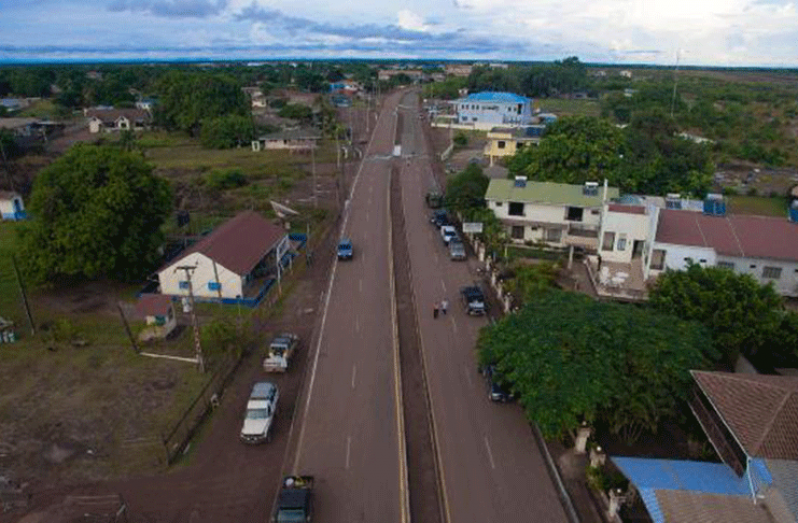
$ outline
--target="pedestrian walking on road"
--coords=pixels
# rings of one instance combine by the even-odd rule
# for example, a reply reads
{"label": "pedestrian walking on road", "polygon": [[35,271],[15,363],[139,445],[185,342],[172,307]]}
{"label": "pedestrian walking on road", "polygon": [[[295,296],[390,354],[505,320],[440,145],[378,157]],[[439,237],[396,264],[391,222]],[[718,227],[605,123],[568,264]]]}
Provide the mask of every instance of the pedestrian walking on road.
{"label": "pedestrian walking on road", "polygon": [[448,300],[444,298],[441,302],[441,305],[440,305],[443,315],[445,315],[447,314],[448,304],[449,306]]}
{"label": "pedestrian walking on road", "polygon": [[433,307],[433,318],[436,319],[438,318],[439,310],[439,304],[436,302]]}

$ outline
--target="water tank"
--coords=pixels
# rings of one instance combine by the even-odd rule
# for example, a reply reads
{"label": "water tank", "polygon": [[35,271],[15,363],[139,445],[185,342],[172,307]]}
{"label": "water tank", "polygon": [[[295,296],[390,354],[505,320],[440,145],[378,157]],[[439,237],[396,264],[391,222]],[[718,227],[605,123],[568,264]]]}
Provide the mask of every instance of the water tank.
{"label": "water tank", "polygon": [[798,200],[794,200],[791,205],[790,209],[789,210],[789,217],[790,221],[797,223],[798,223]]}
{"label": "water tank", "polygon": [[703,210],[704,214],[719,216],[724,216],[726,213],[726,204],[722,195],[710,193],[705,197],[703,204]]}

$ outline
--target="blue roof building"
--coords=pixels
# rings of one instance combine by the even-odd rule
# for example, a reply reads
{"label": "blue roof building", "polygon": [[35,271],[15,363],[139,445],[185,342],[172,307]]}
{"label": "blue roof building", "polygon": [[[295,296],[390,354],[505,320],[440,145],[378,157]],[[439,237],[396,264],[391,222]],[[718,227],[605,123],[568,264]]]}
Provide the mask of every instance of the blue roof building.
{"label": "blue roof building", "polygon": [[507,92],[481,92],[471,94],[466,97],[453,101],[457,114],[456,123],[471,126],[477,129],[489,130],[498,126],[520,126],[529,125],[532,121],[532,100],[516,94]]}

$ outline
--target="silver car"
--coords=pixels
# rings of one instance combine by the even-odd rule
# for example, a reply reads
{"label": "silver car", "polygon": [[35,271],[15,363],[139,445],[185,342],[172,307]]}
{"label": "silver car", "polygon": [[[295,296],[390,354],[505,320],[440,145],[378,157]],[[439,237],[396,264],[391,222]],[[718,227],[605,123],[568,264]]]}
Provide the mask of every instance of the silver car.
{"label": "silver car", "polygon": [[466,260],[467,256],[465,248],[463,242],[456,239],[452,239],[449,243],[449,249],[450,259],[459,261]]}

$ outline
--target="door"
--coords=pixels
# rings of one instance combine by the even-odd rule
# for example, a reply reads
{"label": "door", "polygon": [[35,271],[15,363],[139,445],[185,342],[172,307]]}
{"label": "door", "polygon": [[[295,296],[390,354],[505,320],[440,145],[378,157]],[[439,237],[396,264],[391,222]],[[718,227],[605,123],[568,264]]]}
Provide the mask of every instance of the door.
{"label": "door", "polygon": [[642,255],[644,247],[644,243],[646,243],[642,240],[634,240],[633,245],[632,259],[633,258],[640,258]]}

